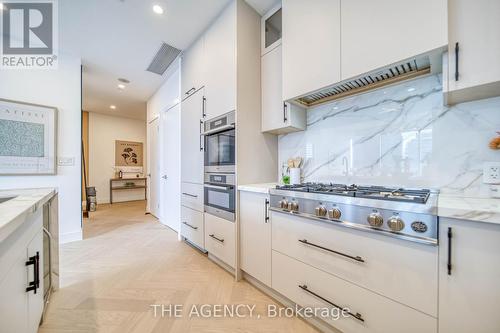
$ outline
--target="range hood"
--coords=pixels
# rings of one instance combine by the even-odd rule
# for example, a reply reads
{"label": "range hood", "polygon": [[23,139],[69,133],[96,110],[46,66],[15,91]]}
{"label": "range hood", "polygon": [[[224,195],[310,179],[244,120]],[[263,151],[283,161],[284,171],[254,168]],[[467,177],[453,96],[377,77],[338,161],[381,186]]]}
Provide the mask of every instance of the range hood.
{"label": "range hood", "polygon": [[340,82],[320,90],[292,99],[297,104],[306,107],[311,107],[356,94],[362,93],[402,81],[411,79],[428,74],[436,70],[441,72],[441,58],[440,53],[433,52],[432,54],[428,54],[403,61],[375,71],[367,73],[357,77]]}

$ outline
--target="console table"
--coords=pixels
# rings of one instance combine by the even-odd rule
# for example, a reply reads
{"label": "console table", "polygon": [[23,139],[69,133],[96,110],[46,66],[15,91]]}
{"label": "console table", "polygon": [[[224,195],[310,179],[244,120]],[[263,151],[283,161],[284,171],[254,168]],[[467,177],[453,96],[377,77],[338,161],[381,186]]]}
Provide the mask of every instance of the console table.
{"label": "console table", "polygon": [[[144,189],[144,193],[145,201],[147,198],[147,178],[145,177],[139,177],[137,178],[111,178],[110,181],[110,204],[113,204],[113,191],[118,190],[127,190],[140,189]],[[134,182],[134,186],[129,186],[121,185],[119,184],[124,182]],[[143,182],[143,184],[136,184],[137,180]]]}

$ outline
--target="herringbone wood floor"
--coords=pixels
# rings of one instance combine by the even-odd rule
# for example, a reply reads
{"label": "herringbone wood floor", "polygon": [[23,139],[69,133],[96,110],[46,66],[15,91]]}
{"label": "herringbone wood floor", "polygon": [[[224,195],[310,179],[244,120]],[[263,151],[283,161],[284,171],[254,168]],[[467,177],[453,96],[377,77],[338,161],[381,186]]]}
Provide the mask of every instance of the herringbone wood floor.
{"label": "herringbone wood floor", "polygon": [[[39,332],[110,332],[114,333],[177,332],[317,332],[310,326],[298,318],[267,318],[267,304],[276,304],[273,300],[246,282],[235,282],[233,277],[202,254],[177,239],[176,233],[158,223],[154,217],[144,214],[145,202],[134,202],[99,206],[99,211],[92,215],[91,219],[84,222],[84,241],[61,245],[61,289],[52,295],[51,303]],[[255,304],[257,313],[262,314],[261,318],[189,318],[188,314],[192,304]],[[183,318],[163,317],[154,317],[152,304],[183,304]]]}

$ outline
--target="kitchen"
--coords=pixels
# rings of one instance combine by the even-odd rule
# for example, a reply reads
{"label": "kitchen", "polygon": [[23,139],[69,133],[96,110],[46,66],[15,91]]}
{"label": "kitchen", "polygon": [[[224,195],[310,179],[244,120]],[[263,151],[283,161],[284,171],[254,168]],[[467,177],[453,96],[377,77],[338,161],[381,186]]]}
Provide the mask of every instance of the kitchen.
{"label": "kitchen", "polygon": [[[147,102],[147,122],[161,121],[156,146],[148,138],[148,158],[157,157],[160,169],[152,171],[149,182],[159,186],[159,224],[177,240],[168,245],[188,256],[183,274],[176,270],[177,278],[199,283],[208,289],[215,281],[200,273],[205,265],[216,264],[209,272],[229,284],[217,288],[222,295],[234,288],[242,305],[268,298],[304,319],[292,324],[267,317],[265,323],[248,319],[207,319],[206,326],[169,326],[164,331],[281,330],[336,332],[499,332],[500,324],[494,305],[500,297],[500,263],[499,140],[498,133],[500,101],[500,5],[497,1],[429,0],[418,2],[386,0],[376,1],[355,0],[273,1],[257,12],[255,1],[229,0],[219,14],[171,64],[162,86]],[[60,328],[54,319],[60,299],[55,298],[42,331]],[[5,239],[23,236],[6,218],[0,225]],[[209,303],[202,292],[178,304],[169,298],[165,304],[180,305]],[[306,315],[304,309],[340,310],[341,316]],[[8,308],[2,301],[2,322],[9,322]],[[36,332],[29,328],[15,330],[5,325],[6,332]],[[130,322],[139,323],[129,318],[120,329],[131,332]],[[2,214],[16,201],[0,203]],[[164,325],[174,315],[153,319]],[[153,331],[148,325],[138,326],[135,331]],[[11,253],[5,244],[0,258],[13,258],[3,253]],[[64,295],[64,288],[54,289],[54,296]],[[152,288],[162,289],[162,282],[155,280]],[[32,207],[44,206],[46,195]],[[173,318],[182,323],[187,318]]]}

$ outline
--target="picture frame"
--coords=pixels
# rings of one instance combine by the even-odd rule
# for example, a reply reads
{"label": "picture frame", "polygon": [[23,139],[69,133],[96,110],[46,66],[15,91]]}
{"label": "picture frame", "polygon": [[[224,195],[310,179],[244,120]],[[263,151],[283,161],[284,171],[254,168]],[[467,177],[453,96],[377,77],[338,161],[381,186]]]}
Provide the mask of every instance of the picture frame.
{"label": "picture frame", "polygon": [[4,99],[0,98],[0,175],[53,175],[57,174],[57,141],[58,119],[58,110],[56,107],[30,103]]}

